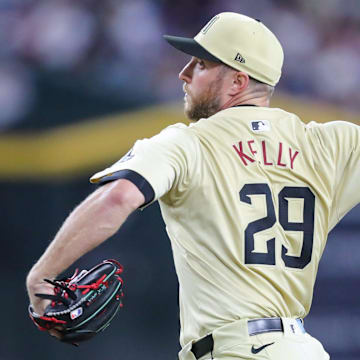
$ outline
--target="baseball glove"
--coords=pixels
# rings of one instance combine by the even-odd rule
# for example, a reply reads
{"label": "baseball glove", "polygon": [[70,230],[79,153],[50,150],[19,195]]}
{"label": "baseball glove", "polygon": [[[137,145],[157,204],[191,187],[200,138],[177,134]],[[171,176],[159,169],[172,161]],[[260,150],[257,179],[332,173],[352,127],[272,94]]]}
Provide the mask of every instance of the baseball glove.
{"label": "baseball glove", "polygon": [[123,270],[122,265],[114,260],[105,260],[88,271],[83,269],[79,274],[77,269],[75,273],[70,279],[54,280],[43,279],[54,286],[54,295],[44,294],[34,294],[38,297],[51,300],[51,304],[47,306],[43,315],[36,314],[31,305],[29,307],[29,315],[37,327],[41,330],[47,331],[54,328],[61,333],[61,341],[76,345],[80,342],[91,338],[98,333],[102,331],[107,327],[122,305],[123,289],[123,281],[119,275]]}

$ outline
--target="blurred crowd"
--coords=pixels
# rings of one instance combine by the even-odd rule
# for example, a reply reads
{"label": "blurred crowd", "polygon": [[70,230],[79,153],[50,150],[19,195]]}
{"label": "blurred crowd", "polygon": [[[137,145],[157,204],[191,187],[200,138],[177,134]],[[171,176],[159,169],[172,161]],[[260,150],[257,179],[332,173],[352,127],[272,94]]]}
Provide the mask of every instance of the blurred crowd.
{"label": "blurred crowd", "polygon": [[353,110],[360,110],[360,7],[357,0],[322,0],[312,1],[290,0],[185,0],[179,1],[161,0],[0,0],[0,130],[8,128],[25,117],[36,103],[38,95],[36,85],[39,74],[45,73],[58,82],[65,80],[81,87],[82,91],[116,98],[124,96],[140,98],[149,92],[157,102],[179,99],[181,95],[181,86],[175,74],[181,69],[187,58],[174,50],[161,38],[163,34],[194,36],[203,25],[216,13],[224,11],[235,11],[260,19],[273,30],[283,44],[285,55],[283,77],[278,87],[282,90],[308,97],[332,102]]}

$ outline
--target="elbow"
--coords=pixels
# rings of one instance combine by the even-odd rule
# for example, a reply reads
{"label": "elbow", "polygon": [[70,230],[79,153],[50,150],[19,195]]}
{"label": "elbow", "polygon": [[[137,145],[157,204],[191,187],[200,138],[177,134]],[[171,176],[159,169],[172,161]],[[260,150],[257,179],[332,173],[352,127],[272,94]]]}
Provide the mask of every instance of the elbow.
{"label": "elbow", "polygon": [[128,180],[124,179],[120,179],[105,185],[101,188],[102,192],[101,196],[106,206],[111,208],[113,207],[120,208],[130,213],[138,208],[144,204],[145,200],[144,196],[137,187],[133,183]]}
{"label": "elbow", "polygon": [[34,269],[32,269],[28,274],[26,278],[26,282],[25,282],[27,290],[30,292],[34,292],[36,289],[36,285],[42,281],[42,278],[39,276],[38,275]]}

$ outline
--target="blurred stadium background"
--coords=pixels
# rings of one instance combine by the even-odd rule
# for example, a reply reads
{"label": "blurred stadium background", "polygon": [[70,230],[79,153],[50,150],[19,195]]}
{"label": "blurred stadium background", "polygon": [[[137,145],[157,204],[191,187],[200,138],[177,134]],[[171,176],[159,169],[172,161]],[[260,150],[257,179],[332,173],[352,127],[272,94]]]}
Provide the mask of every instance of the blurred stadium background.
{"label": "blurred stadium background", "polygon": [[[108,330],[80,348],[66,346],[37,331],[27,317],[27,300],[24,284],[26,273],[47,245],[67,215],[94,187],[88,183],[89,176],[121,157],[137,138],[150,137],[168,124],[185,120],[182,114],[182,90],[177,74],[188,59],[167,45],[162,38],[163,34],[194,36],[210,17],[221,11],[237,11],[260,19],[278,35],[285,49],[285,70],[272,104],[297,113],[306,121],[326,121],[340,119],[358,122],[360,109],[360,6],[358,0],[319,0],[315,1],[277,0],[183,0],[178,2],[167,0],[0,0],[0,204],[2,246],[1,281],[3,286],[1,295],[2,323],[0,346],[0,360],[63,359],[175,359],[179,348],[178,339],[177,285],[170,249],[157,203],[140,214],[135,212],[113,239],[78,261],[79,267],[89,267],[104,258],[116,258],[125,265],[126,296],[124,309]],[[360,356],[360,261],[359,224],[360,210],[358,206],[330,234],[327,248],[321,261],[312,310],[305,322],[306,328],[324,344],[334,360],[358,360]]]}

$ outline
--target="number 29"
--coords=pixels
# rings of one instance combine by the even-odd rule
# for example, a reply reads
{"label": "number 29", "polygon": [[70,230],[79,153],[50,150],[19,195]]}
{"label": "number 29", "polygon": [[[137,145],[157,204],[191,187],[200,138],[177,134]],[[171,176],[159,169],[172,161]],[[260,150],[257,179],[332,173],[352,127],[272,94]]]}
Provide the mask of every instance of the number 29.
{"label": "number 29", "polygon": [[[287,255],[288,249],[282,244],[281,256],[286,267],[293,268],[302,269],[311,262],[313,246],[314,224],[315,196],[311,190],[307,187],[295,187],[287,186],[282,189],[278,195],[279,211],[279,223],[285,231],[294,231],[303,232],[303,242],[300,256],[293,256]],[[275,250],[275,238],[271,239],[267,241],[267,253],[254,252],[255,245],[254,235],[259,232],[272,227],[276,222],[276,217],[270,187],[265,183],[257,184],[245,184],[240,192],[240,201],[252,205],[251,195],[265,195],[267,210],[267,216],[249,223],[245,230],[245,264],[275,265],[276,261]],[[289,222],[289,209],[288,198],[299,198],[304,200],[303,213],[303,222]]]}

